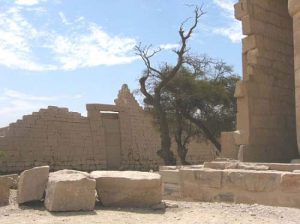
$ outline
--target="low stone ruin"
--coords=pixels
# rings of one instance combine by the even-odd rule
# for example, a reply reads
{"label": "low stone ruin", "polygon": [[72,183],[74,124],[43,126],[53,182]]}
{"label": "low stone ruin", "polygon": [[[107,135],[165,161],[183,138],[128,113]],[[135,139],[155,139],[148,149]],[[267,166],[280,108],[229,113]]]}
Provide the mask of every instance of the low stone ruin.
{"label": "low stone ruin", "polygon": [[48,179],[49,173],[49,166],[41,166],[43,167],[38,167],[28,170],[23,171],[20,176],[18,183],[17,200],[18,203],[20,204],[31,201],[42,200],[43,196]]}
{"label": "low stone ruin", "polygon": [[9,202],[9,187],[7,183],[4,178],[0,178],[0,206],[7,205]]}
{"label": "low stone ruin", "polygon": [[162,187],[161,178],[159,174],[134,171],[126,171],[122,172],[116,171],[95,171],[90,174],[96,181],[97,194],[100,195],[101,201],[104,206],[132,207],[150,207],[160,203],[162,199]]}
{"label": "low stone ruin", "polygon": [[278,206],[295,207],[300,208],[300,164],[257,163],[243,163],[236,161],[218,161],[214,162],[208,162],[201,166],[164,167],[160,167],[160,173],[162,177],[164,188],[164,195],[170,199],[174,198],[189,201],[220,202],[242,203],[251,204],[256,203],[266,205]]}
{"label": "low stone ruin", "polygon": [[[40,201],[44,200],[44,204],[47,210],[52,212],[57,211],[89,211],[94,210],[97,197],[100,202],[105,206],[114,207],[151,207],[161,203],[162,197],[162,184],[160,175],[146,172],[130,171],[95,171],[90,174],[86,172],[71,170],[62,170],[55,172],[49,173],[49,166],[43,166],[23,171],[20,175],[18,183],[17,202],[20,204],[33,201]],[[0,176],[0,205],[7,205],[9,202],[9,191],[12,186],[13,179],[7,176]]]}
{"label": "low stone ruin", "polygon": [[0,176],[0,206],[7,205],[9,202],[9,195],[10,189],[17,189],[18,175],[16,174],[12,175],[6,175]]}
{"label": "low stone ruin", "polygon": [[[148,170],[152,169],[156,170],[163,162],[156,152],[160,144],[160,134],[154,124],[152,115],[140,106],[126,85],[123,86],[119,93],[114,105],[102,104],[86,104],[87,116],[84,116],[79,113],[70,111],[66,108],[61,108],[54,106],[50,106],[46,109],[42,109],[29,115],[25,115],[20,119],[4,128],[0,128],[0,148],[3,155],[0,159],[0,173],[18,173],[24,170],[39,166],[50,165],[52,170],[56,171],[64,169],[80,170],[88,172],[96,170]],[[209,161],[213,159],[212,149],[213,145],[205,141],[199,142],[196,138],[190,142],[190,148],[186,158],[189,163],[200,163],[204,161]],[[172,144],[171,151],[176,152],[176,144]]]}
{"label": "low stone ruin", "polygon": [[89,173],[71,170],[62,170],[50,174],[46,190],[45,202],[44,203],[48,211],[89,211],[94,209],[95,205],[95,193],[96,181],[90,177]]}

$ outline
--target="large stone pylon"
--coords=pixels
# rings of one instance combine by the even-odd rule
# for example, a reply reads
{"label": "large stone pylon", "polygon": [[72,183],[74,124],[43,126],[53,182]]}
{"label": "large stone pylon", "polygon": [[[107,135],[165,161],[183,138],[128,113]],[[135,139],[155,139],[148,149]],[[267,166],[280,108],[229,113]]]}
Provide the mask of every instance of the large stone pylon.
{"label": "large stone pylon", "polygon": [[289,12],[293,19],[293,23],[294,43],[294,54],[295,74],[295,85],[296,105],[296,120],[297,136],[298,150],[300,155],[300,0],[289,0],[288,6],[289,8]]}

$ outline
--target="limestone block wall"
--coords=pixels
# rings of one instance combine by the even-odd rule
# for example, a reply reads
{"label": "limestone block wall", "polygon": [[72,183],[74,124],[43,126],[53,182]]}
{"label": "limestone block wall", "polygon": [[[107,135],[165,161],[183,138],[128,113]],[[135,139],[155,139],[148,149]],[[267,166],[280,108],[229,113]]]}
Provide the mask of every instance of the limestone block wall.
{"label": "limestone block wall", "polygon": [[49,164],[52,169],[75,168],[85,170],[105,167],[105,161],[103,158],[103,152],[94,146],[89,119],[80,115],[79,113],[69,112],[67,108],[48,107],[48,109],[43,109],[30,115],[23,116],[23,119],[11,124],[7,130],[4,137],[0,137],[0,150],[4,152],[5,156],[0,162],[0,172],[8,172],[19,171],[36,166]]}
{"label": "limestone block wall", "polygon": [[[215,156],[213,152],[215,152],[213,150],[215,146],[210,142],[208,141],[202,141],[197,139],[193,139],[190,143],[189,146],[189,150],[186,157],[187,162],[188,162],[191,164],[201,164],[206,161],[209,161],[214,160]],[[175,141],[172,145],[172,149],[175,153],[175,155],[177,155]]]}
{"label": "limestone block wall", "polygon": [[202,168],[204,169],[190,168],[180,170],[180,186],[182,197],[186,200],[212,202],[222,202],[254,204],[254,203],[266,205],[292,207],[300,208],[299,184],[300,174],[291,172],[269,171],[246,170],[238,169],[227,169],[223,170]]}
{"label": "limestone block wall", "polygon": [[124,112],[120,114],[120,124],[122,136],[122,166],[132,168],[138,168],[142,166],[146,168],[156,167],[160,164],[163,164],[163,161],[155,154],[160,145],[160,140],[159,131],[154,129],[152,116],[143,110],[138,103],[134,97],[130,92],[127,86],[124,85],[120,91],[118,97],[115,101],[116,105],[122,108]]}
{"label": "limestone block wall", "polygon": [[[67,108],[61,108],[50,106],[46,109],[43,109],[30,115],[23,116],[23,118],[5,128],[0,128],[0,151],[4,151],[4,157],[0,159],[0,172],[4,173],[17,172],[37,166],[44,165],[50,165],[52,170],[58,170],[67,168],[87,171],[101,169],[131,169],[144,170],[155,169],[164,162],[155,154],[160,146],[160,139],[159,132],[154,126],[152,116],[142,109],[125,84],[120,91],[118,97],[115,101],[116,105],[94,104],[87,104],[86,108],[88,113],[87,118],[76,112],[69,112]],[[205,142],[199,142],[195,140],[191,144],[191,149],[187,156],[188,161],[192,163],[198,163],[212,160],[213,156],[211,150],[212,145]],[[173,143],[173,149],[176,153],[176,145]]]}
{"label": "limestone block wall", "polygon": [[294,58],[295,78],[295,85],[296,105],[296,118],[297,136],[298,150],[300,155],[300,1],[294,0],[289,0],[289,12],[291,16],[293,19],[293,24],[294,44]]}
{"label": "limestone block wall", "polygon": [[5,128],[0,128],[0,136],[4,136],[7,132],[9,128],[7,127],[3,127]]}
{"label": "limestone block wall", "polygon": [[244,145],[244,161],[251,161],[278,162],[288,162],[292,159],[297,157],[295,109],[294,66],[293,29],[292,20],[288,12],[288,0],[241,0],[235,6],[235,10],[236,18],[242,21],[243,33],[246,37],[242,40],[243,50],[243,80],[238,83],[235,94],[237,98],[238,107],[237,120],[237,128],[238,132],[234,133],[236,145]]}
{"label": "limestone block wall", "polygon": [[256,203],[265,205],[295,207],[300,208],[300,164],[244,163],[236,161],[218,161],[216,162],[208,162],[201,166],[165,167],[160,167],[159,173],[161,174],[164,188],[164,197],[171,200],[177,199],[195,201],[216,202],[245,203],[252,204]]}

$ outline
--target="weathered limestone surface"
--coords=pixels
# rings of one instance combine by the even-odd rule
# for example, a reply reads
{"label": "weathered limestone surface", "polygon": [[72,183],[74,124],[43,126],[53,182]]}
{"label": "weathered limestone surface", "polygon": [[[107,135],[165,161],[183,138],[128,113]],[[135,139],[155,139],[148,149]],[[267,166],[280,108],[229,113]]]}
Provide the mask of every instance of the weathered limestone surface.
{"label": "weathered limestone surface", "polygon": [[287,173],[282,176],[281,185],[280,184],[282,192],[295,193],[300,194],[300,175],[297,173]]}
{"label": "weathered limestone surface", "polygon": [[234,137],[235,133],[233,132],[222,132],[221,135],[222,154],[222,157],[234,159],[237,159],[238,155],[238,147],[235,143],[235,141]]}
{"label": "weathered limestone surface", "polygon": [[8,204],[9,202],[10,183],[8,182],[6,177],[4,177],[0,176],[0,206],[3,206]]}
{"label": "weathered limestone surface", "polygon": [[[204,165],[204,168],[198,168],[184,167],[178,168],[179,174],[181,199],[185,200],[213,202],[218,201],[238,203],[255,203],[267,205],[294,207],[300,208],[300,174],[294,164],[290,164],[290,172],[286,171],[253,169],[253,168],[262,166],[257,164],[244,163],[240,163],[234,168],[225,168],[228,167],[232,167],[233,162],[214,162],[213,167],[211,162]],[[287,170],[287,164],[283,164],[283,168]],[[209,166],[214,168],[205,168],[205,165]],[[275,165],[279,168],[281,168],[278,163]],[[251,169],[247,169],[250,165]],[[228,165],[223,164],[228,163]]]}
{"label": "weathered limestone surface", "polygon": [[50,174],[49,179],[46,190],[45,202],[44,203],[47,210],[52,211],[89,211],[94,209],[95,203],[95,191],[96,183],[94,179],[92,179],[88,173],[78,171],[70,170],[62,170]]}
{"label": "weathered limestone surface", "polygon": [[48,180],[49,174],[49,166],[44,166],[40,167],[36,167],[28,170],[23,171],[20,175],[19,182],[18,181],[17,201],[19,204],[32,201],[41,200],[43,197],[46,185]]}
{"label": "weathered limestone surface", "polygon": [[180,183],[181,193],[182,197],[188,200],[190,200],[211,201],[209,197],[208,199],[210,189],[217,189],[221,187],[222,179],[222,171],[218,170],[209,169],[203,168],[204,169],[190,168],[183,168],[181,169],[180,170]]}
{"label": "weathered limestone surface", "polygon": [[173,167],[173,169],[164,169],[164,167],[160,167],[159,172],[160,176],[161,175],[163,186],[163,191],[164,199],[179,199],[181,198],[180,189],[180,182],[179,169],[176,169],[176,167]]}
{"label": "weathered limestone surface", "polygon": [[236,169],[255,170],[270,170],[281,171],[292,172],[296,170],[300,170],[300,164],[277,163],[254,163],[240,162],[235,160],[232,160],[228,161],[221,161],[205,162],[203,166],[204,168],[219,169],[223,170],[226,169]]}
{"label": "weathered limestone surface", "polygon": [[0,159],[0,172],[17,172],[37,166],[50,165],[52,169],[57,170],[65,168],[75,168],[83,170],[100,168],[105,168],[105,161],[104,146],[93,141],[95,138],[92,137],[90,120],[82,116],[78,113],[73,112],[69,112],[67,108],[61,108],[50,106],[46,109],[42,109],[38,112],[35,112],[31,115],[26,115],[20,120],[10,125],[6,131],[4,137],[0,137],[0,148],[4,153],[4,157]]}
{"label": "weathered limestone surface", "polygon": [[296,164],[300,164],[300,159],[295,159],[291,161],[291,163]]}
{"label": "weathered limestone surface", "polygon": [[295,85],[296,105],[296,118],[297,136],[298,150],[300,155],[300,1],[294,0],[289,0],[289,5],[288,3],[289,8],[289,12],[293,19],[293,24],[294,44],[294,58],[295,78]]}
{"label": "weathered limestone surface", "polygon": [[[250,162],[289,162],[293,159],[298,157],[297,146],[295,108],[295,83],[294,60],[294,48],[297,53],[300,36],[297,31],[300,26],[298,23],[294,23],[294,35],[293,32],[293,23],[288,11],[288,0],[240,0],[235,6],[235,17],[242,22],[243,33],[246,37],[242,41],[243,48],[242,52],[243,58],[243,80],[237,84],[235,95],[237,99],[237,132],[232,133],[233,141],[229,136],[224,144],[225,149],[234,150],[238,144],[243,146],[243,161]],[[299,4],[298,0],[290,1],[290,5]],[[295,65],[296,69],[299,61],[296,54],[295,59]],[[296,74],[296,88],[300,76]],[[299,97],[296,92],[296,102],[299,102]]]}
{"label": "weathered limestone surface", "polygon": [[9,188],[13,189],[17,189],[18,185],[18,181],[19,177],[18,174],[12,174],[10,175],[2,175],[1,177],[2,181],[6,182],[9,187]]}
{"label": "weathered limestone surface", "polygon": [[280,182],[281,176],[281,174],[277,172],[265,172],[261,171],[235,170],[226,170],[222,172],[222,187],[226,188],[231,189],[243,190],[253,192],[272,192],[276,189]]}
{"label": "weathered limestone surface", "polygon": [[91,173],[91,177],[95,178],[97,184],[96,188],[100,200],[104,206],[129,207],[150,207],[160,203],[162,199],[162,185],[161,178],[159,174],[143,172],[131,171],[95,171]]}
{"label": "weathered limestone surface", "polygon": [[[189,166],[173,167],[162,166],[160,170],[163,176],[164,195],[171,199],[213,202],[247,203],[252,204],[256,203],[265,205],[295,207],[300,208],[300,166],[295,164],[277,164],[246,163],[230,161],[217,161],[205,163],[203,167],[193,167]],[[179,179],[179,187],[171,194],[167,194],[169,189],[168,184]]]}
{"label": "weathered limestone surface", "polygon": [[[73,169],[87,171],[106,169],[115,170],[133,169],[144,170],[156,169],[163,162],[155,152],[159,149],[160,139],[159,133],[153,124],[153,119],[151,115],[140,106],[126,85],[124,85],[120,91],[114,105],[98,104],[86,104],[87,118],[78,113],[71,112],[66,108],[60,108],[52,106],[29,115],[23,116],[23,118],[5,128],[0,128],[0,148],[4,153],[4,157],[0,158],[0,173],[10,173],[22,171],[36,166],[49,165],[52,170]],[[191,142],[187,160],[192,163],[200,163],[204,161],[209,161],[213,159],[211,152],[212,144],[201,143],[195,140]],[[176,144],[172,144],[173,146],[172,150],[176,152]]]}

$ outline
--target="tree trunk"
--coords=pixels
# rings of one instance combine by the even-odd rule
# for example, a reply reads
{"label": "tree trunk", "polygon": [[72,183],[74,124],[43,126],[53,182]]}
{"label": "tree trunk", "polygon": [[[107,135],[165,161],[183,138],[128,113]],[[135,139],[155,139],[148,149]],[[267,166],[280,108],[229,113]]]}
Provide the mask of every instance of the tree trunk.
{"label": "tree trunk", "polygon": [[182,134],[183,130],[182,126],[183,118],[179,111],[176,108],[176,125],[175,140],[177,144],[177,153],[180,159],[182,165],[191,165],[186,161],[186,157],[188,150],[182,142]]}
{"label": "tree trunk", "polygon": [[161,148],[157,153],[164,161],[165,165],[176,165],[176,159],[174,156],[173,152],[170,150],[171,146],[171,140],[169,132],[169,128],[167,119],[166,114],[159,102],[154,102],[156,103],[155,107],[156,111],[159,121],[160,130],[161,144]]}
{"label": "tree trunk", "polygon": [[191,164],[186,161],[186,156],[188,151],[183,145],[181,140],[181,136],[179,137],[180,136],[176,136],[175,138],[177,145],[177,152],[180,159],[182,165],[189,165]]}

